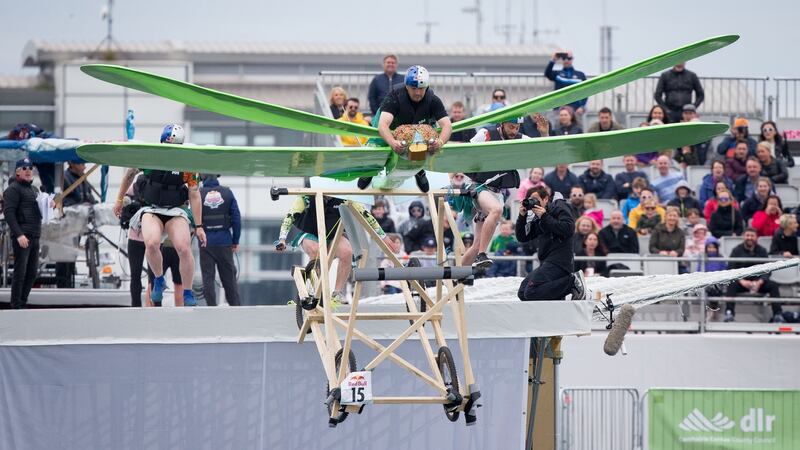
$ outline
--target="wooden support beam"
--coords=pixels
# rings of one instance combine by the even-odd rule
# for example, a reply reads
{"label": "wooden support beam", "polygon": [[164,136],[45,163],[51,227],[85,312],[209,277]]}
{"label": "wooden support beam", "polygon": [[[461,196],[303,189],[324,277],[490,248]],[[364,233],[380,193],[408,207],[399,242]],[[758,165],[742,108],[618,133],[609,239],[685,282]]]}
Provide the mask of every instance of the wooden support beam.
{"label": "wooden support beam", "polygon": [[444,397],[390,397],[373,397],[373,403],[376,404],[444,404],[450,402]]}

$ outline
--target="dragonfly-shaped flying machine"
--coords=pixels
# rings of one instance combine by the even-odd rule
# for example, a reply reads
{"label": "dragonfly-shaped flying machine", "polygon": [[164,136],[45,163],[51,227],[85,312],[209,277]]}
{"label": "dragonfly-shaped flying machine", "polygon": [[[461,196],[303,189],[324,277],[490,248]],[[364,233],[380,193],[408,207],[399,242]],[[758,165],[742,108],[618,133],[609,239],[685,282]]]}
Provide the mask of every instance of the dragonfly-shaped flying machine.
{"label": "dragonfly-shaped flying machine", "polygon": [[[437,240],[436,260],[441,264],[435,268],[405,267],[351,204],[339,206],[344,226],[337,226],[331,243],[319,240],[319,260],[306,269],[295,267],[291,273],[298,290],[296,310],[301,342],[310,331],[320,354],[328,385],[326,402],[331,427],[341,422],[351,413],[360,413],[366,403],[389,404],[399,403],[442,404],[448,419],[455,421],[462,412],[468,425],[475,423],[480,394],[470,362],[463,280],[474,275],[474,268],[460,265],[465,247],[456,233],[453,254],[455,265],[450,267],[443,243],[445,223],[456,229],[451,208],[442,196],[449,191],[427,192],[426,197]],[[117,142],[81,145],[77,150],[81,158],[97,163],[146,169],[175,170],[233,175],[283,177],[325,177],[345,182],[360,177],[373,177],[371,194],[404,195],[397,187],[421,169],[437,172],[468,172],[497,171],[580,162],[642,152],[681,147],[706,141],[728,129],[726,124],[691,122],[609,132],[480,143],[446,144],[440,151],[397,154],[389,146],[341,147],[251,147],[154,144],[138,142]],[[192,84],[119,66],[95,64],[80,67],[85,73],[104,81],[180,102],[192,107],[248,121],[305,132],[379,138],[377,129],[212,90]],[[546,111],[613,88],[725,47],[738,39],[736,35],[711,38],[673,50],[589,80],[453,124],[454,132],[539,112]],[[349,313],[336,313],[332,307],[329,274],[332,251],[346,235],[354,250],[354,291]],[[372,371],[385,361],[391,361],[434,389],[434,396],[371,396]],[[363,282],[387,279],[399,281],[408,312],[357,312]],[[356,328],[356,323],[376,320],[412,322],[388,347]],[[309,189],[273,190],[273,195],[307,195],[315,201],[319,236],[329,236],[324,215],[323,195],[354,195],[354,191]],[[466,383],[460,383],[442,326],[443,308],[451,305]],[[395,350],[415,333],[430,367],[430,373],[404,359]],[[395,267],[390,269],[365,268],[367,246],[360,242],[360,227]],[[355,339],[379,353],[358,372],[352,344]],[[430,296],[423,286],[430,279],[437,283]],[[614,310],[610,301],[598,312],[611,314]],[[436,353],[430,345],[428,331],[440,349]],[[345,331],[341,342],[336,328]]]}

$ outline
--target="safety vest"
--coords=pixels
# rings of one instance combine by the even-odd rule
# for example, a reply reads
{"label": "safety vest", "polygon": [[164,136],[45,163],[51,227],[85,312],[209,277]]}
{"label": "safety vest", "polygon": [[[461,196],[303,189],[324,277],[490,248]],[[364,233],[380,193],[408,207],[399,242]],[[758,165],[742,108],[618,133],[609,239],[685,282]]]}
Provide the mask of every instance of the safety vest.
{"label": "safety vest", "polygon": [[232,222],[230,212],[230,206],[234,198],[232,191],[227,187],[223,186],[201,187],[202,211],[203,226],[205,230],[210,231],[228,230],[232,226]]}
{"label": "safety vest", "polygon": [[183,173],[176,171],[151,170],[148,174],[143,175],[144,181],[142,187],[141,194],[146,205],[168,208],[178,207],[184,205],[188,200],[188,190],[183,179]]}
{"label": "safety vest", "polygon": [[[309,203],[308,206],[299,219],[295,222],[295,226],[302,231],[313,235],[319,237],[317,223],[316,203],[313,196],[308,198]],[[338,206],[344,202],[344,200],[331,197],[324,197],[324,214],[326,231],[330,240],[335,232],[334,226],[338,224],[340,217]]]}
{"label": "safety vest", "polygon": [[[487,180],[499,174],[506,174],[487,185],[496,188],[518,188],[521,183],[521,179],[517,170],[511,169],[512,170],[498,171],[476,172],[464,174],[477,183],[483,183]],[[489,134],[489,141],[496,141],[509,140],[503,138],[498,127],[493,127],[488,130]],[[512,139],[521,139],[522,135],[518,132]]]}
{"label": "safety vest", "polygon": [[420,102],[415,104],[411,100],[405,87],[401,87],[390,93],[390,95],[397,95],[398,99],[398,111],[393,120],[389,128],[393,130],[401,125],[422,124],[427,124],[431,125],[436,122],[433,118],[432,103],[433,94],[430,88],[427,89],[425,94]]}

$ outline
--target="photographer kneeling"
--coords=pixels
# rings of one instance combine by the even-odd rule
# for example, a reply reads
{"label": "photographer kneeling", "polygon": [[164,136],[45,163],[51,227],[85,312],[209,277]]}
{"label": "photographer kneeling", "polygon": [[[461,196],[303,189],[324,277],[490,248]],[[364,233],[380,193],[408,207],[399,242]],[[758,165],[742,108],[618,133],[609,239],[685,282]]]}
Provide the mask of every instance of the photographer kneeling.
{"label": "photographer kneeling", "polygon": [[540,266],[523,280],[518,291],[518,297],[522,300],[555,300],[565,298],[567,294],[572,294],[572,299],[583,300],[586,296],[585,282],[581,272],[572,273],[574,264],[573,239],[575,225],[570,208],[559,192],[555,193],[552,200],[546,188],[536,187],[528,190],[526,198],[522,203],[516,223],[516,238],[520,243],[538,239],[537,244]]}

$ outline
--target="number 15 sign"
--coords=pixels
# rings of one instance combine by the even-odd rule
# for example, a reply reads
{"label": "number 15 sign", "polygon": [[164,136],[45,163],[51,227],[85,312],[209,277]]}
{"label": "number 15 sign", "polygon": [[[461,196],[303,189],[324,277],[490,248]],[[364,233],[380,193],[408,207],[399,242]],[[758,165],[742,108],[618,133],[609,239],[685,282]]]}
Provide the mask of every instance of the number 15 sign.
{"label": "number 15 sign", "polygon": [[349,373],[340,385],[341,393],[341,398],[340,403],[344,405],[358,405],[367,404],[372,402],[372,392],[371,371],[363,371]]}

